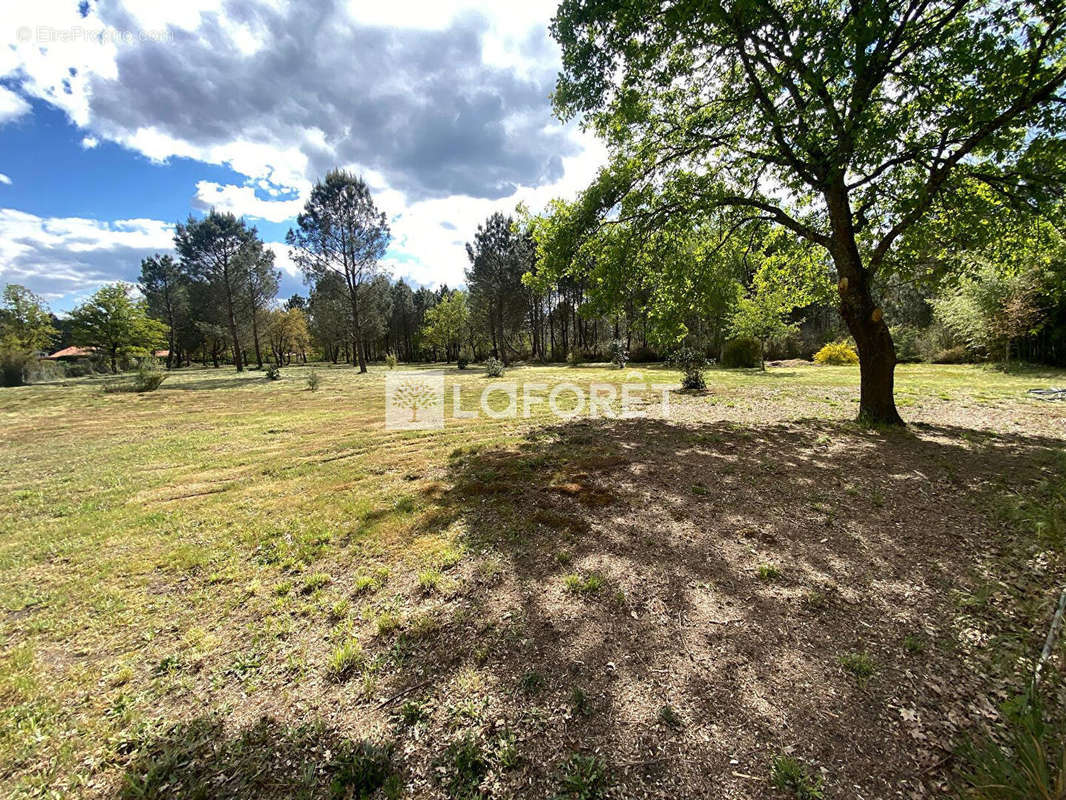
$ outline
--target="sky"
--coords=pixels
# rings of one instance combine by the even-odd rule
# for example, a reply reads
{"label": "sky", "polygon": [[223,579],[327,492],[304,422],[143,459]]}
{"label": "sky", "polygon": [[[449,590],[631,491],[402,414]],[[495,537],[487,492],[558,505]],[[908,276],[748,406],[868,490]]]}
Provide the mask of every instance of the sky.
{"label": "sky", "polygon": [[443,0],[232,0],[223,3],[204,0],[0,0],[0,283],[19,283],[42,295],[57,312],[67,311],[107,281],[136,281],[143,256],[173,251],[173,224],[215,208],[243,216],[273,249],[282,275],[280,297],[308,292],[283,240],[315,181],[336,166],[364,175],[394,234],[383,265],[394,277],[433,287],[463,284],[467,242],[480,222],[495,211],[510,213],[520,201],[537,210],[554,197],[573,197],[604,163],[603,147],[574,123],[563,124],[553,117],[550,96],[559,67],[559,53],[547,30],[557,1]]}

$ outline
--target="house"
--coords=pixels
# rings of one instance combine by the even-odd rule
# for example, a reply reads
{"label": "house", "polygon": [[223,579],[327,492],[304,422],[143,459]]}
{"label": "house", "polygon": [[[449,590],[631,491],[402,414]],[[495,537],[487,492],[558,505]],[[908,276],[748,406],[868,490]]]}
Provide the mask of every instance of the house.
{"label": "house", "polygon": [[94,349],[81,347],[70,346],[62,349],[46,357],[53,360],[69,359],[90,357],[94,355]]}

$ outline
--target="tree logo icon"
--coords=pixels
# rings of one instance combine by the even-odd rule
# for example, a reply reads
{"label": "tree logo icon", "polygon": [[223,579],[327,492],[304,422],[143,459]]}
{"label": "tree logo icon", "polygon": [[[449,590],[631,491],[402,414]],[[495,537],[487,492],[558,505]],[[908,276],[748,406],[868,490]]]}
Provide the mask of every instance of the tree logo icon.
{"label": "tree logo icon", "polygon": [[413,430],[442,429],[444,425],[444,379],[442,370],[391,373],[386,376],[385,392],[386,398],[386,430]]}

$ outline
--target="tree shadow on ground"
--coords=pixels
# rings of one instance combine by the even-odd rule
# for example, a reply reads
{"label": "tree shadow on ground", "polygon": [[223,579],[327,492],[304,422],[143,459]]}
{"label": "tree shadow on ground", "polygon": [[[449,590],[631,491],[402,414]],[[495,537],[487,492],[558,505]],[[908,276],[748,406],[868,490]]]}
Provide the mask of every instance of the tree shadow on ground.
{"label": "tree shadow on ground", "polygon": [[167,797],[210,800],[283,796],[294,799],[366,797],[386,784],[394,774],[390,747],[362,740],[352,740],[320,724],[292,727],[267,716],[240,731],[228,732],[219,716],[204,716],[174,726],[140,744],[116,795],[123,800]]}
{"label": "tree shadow on ground", "polygon": [[[816,419],[748,427],[729,423],[678,426],[655,419],[572,423],[531,431],[516,448],[455,450],[449,462],[447,488],[430,489],[438,508],[430,523],[440,528],[459,521],[479,562],[431,625],[399,636],[406,655],[397,686],[415,685],[413,677],[433,676],[426,700],[451,715],[472,670],[483,678],[468,725],[515,731],[525,750],[524,766],[499,778],[503,796],[520,796],[522,786],[549,793],[569,752],[598,753],[612,765],[621,796],[698,797],[766,796],[767,766],[775,753],[792,752],[825,769],[830,785],[855,796],[883,797],[936,785],[944,776],[958,732],[991,708],[1003,686],[975,668],[989,644],[981,619],[982,570],[1012,536],[993,511],[1004,494],[1031,486],[1054,469],[1060,440],[932,426],[883,433]],[[446,742],[453,728],[429,725],[421,743]],[[1021,635],[1010,656],[1040,645]],[[1033,620],[1012,620],[1015,635]]]}

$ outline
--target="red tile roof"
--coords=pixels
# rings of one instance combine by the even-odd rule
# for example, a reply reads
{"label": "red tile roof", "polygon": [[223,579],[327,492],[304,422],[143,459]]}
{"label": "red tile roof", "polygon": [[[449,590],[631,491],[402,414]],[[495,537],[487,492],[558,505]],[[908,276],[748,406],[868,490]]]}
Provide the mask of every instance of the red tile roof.
{"label": "red tile roof", "polygon": [[72,346],[60,350],[48,356],[49,359],[55,359],[69,357],[85,357],[93,355],[93,349]]}

